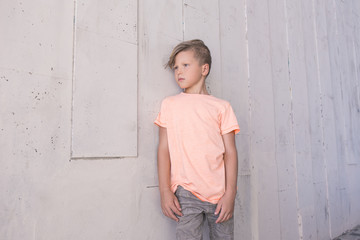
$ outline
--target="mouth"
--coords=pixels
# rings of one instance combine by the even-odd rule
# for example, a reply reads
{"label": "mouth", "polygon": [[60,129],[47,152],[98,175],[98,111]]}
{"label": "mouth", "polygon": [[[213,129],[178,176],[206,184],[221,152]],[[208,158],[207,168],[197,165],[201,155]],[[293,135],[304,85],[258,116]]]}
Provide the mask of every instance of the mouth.
{"label": "mouth", "polygon": [[186,79],[183,78],[178,78],[178,81],[182,81]]}

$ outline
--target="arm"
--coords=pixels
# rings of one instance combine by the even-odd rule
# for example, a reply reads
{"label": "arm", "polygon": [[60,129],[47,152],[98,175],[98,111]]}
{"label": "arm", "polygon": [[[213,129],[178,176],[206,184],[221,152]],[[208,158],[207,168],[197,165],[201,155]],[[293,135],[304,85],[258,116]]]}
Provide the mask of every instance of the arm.
{"label": "arm", "polygon": [[178,222],[178,218],[174,215],[182,216],[180,205],[177,198],[171,190],[170,187],[171,165],[168,145],[167,134],[167,129],[159,126],[159,135],[158,158],[158,170],[159,188],[161,199],[161,206],[163,214],[168,217]]}
{"label": "arm", "polygon": [[223,139],[225,148],[224,160],[225,168],[225,192],[224,194],[218,203],[215,213],[216,215],[219,214],[219,216],[216,223],[224,222],[230,219],[233,215],[234,209],[234,205],[237,189],[237,181],[238,165],[237,152],[235,142],[235,135],[234,131],[223,135]]}

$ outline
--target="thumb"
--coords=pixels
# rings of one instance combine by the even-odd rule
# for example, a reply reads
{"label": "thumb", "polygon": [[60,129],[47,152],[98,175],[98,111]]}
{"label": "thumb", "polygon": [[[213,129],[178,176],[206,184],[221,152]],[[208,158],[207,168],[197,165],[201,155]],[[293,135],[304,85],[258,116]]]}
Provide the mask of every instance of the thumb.
{"label": "thumb", "polygon": [[181,211],[181,208],[178,200],[175,196],[174,201],[175,205],[178,210]]}
{"label": "thumb", "polygon": [[218,215],[221,209],[222,205],[222,204],[220,201],[217,205],[217,206],[215,210],[215,215]]}

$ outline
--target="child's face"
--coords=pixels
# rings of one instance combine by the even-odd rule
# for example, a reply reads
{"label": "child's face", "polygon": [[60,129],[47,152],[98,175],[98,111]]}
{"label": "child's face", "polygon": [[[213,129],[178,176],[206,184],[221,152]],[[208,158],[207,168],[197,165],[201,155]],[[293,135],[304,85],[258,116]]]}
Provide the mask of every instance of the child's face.
{"label": "child's face", "polygon": [[180,88],[187,89],[199,84],[202,84],[204,79],[206,78],[206,74],[208,73],[207,68],[207,63],[201,66],[198,60],[194,56],[192,49],[187,51],[183,51],[177,54],[175,58],[174,71],[175,78]]}

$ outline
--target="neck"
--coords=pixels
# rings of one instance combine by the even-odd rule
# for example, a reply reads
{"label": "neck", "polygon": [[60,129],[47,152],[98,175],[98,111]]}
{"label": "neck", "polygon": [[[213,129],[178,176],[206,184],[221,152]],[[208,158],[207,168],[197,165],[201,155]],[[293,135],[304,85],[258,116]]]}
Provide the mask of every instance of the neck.
{"label": "neck", "polygon": [[206,88],[205,82],[203,80],[202,84],[201,84],[197,86],[196,85],[188,88],[184,89],[184,93],[191,94],[200,94],[209,95],[209,94]]}
{"label": "neck", "polygon": [[197,90],[191,89],[192,90],[188,89],[184,89],[184,93],[191,94],[200,94],[209,95],[208,90],[207,92],[206,88],[204,88],[202,89]]}

